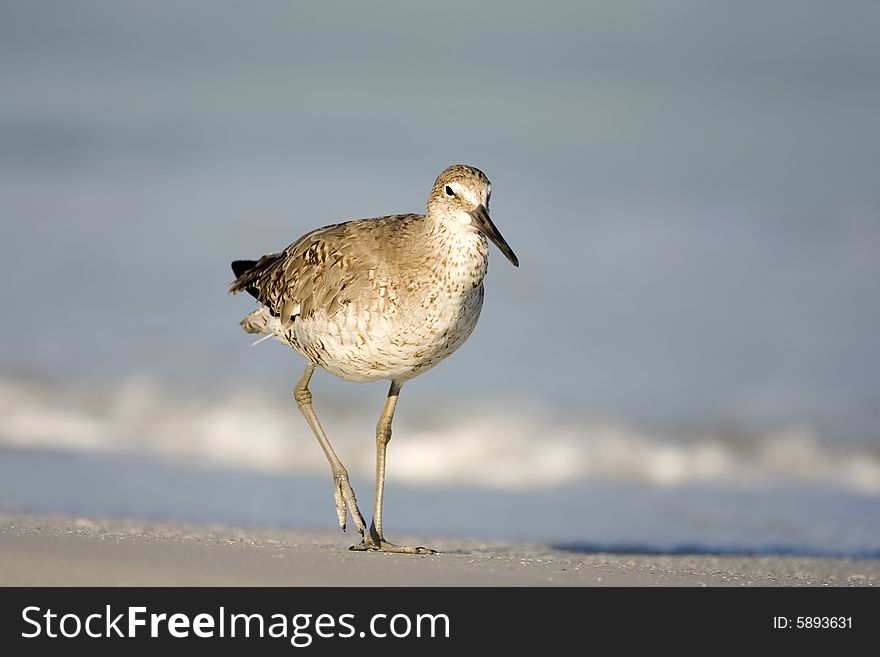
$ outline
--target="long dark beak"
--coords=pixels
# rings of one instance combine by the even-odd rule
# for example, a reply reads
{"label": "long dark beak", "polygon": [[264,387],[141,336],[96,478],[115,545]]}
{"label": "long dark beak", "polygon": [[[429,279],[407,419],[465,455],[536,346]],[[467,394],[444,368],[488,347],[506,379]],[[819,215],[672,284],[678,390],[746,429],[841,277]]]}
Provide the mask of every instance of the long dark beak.
{"label": "long dark beak", "polygon": [[475,226],[489,238],[499,249],[515,267],[519,267],[518,259],[511,248],[507,243],[494,224],[491,219],[487,209],[484,205],[480,204],[474,210],[469,213],[473,218]]}

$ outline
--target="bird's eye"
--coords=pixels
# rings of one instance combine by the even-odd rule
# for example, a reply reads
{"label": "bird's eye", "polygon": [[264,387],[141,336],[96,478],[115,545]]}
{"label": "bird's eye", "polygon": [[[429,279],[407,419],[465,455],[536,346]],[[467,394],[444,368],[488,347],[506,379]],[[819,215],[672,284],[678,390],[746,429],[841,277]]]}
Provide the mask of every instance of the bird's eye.
{"label": "bird's eye", "polygon": [[453,197],[456,195],[451,187],[452,186],[446,185],[444,189],[445,193],[448,197]]}

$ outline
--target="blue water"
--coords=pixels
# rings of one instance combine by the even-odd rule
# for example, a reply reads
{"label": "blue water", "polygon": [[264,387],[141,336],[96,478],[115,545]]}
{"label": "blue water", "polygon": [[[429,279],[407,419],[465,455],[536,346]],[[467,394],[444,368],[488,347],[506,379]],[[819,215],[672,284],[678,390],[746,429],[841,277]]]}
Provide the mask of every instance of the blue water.
{"label": "blue water", "polygon": [[[880,7],[868,2],[790,2],[713,5],[697,2],[552,3],[542,7],[513,3],[317,3],[152,2],[147,4],[3,2],[0,14],[0,383],[21,391],[37,420],[41,403],[55,430],[4,422],[0,443],[11,449],[69,449],[75,471],[84,458],[105,458],[108,442],[88,453],[89,432],[116,428],[85,402],[144,379],[195,407],[209,397],[242,391],[285,396],[301,367],[298,357],[273,344],[250,349],[236,322],[252,308],[246,299],[227,297],[228,261],[276,250],[317,225],[364,216],[421,209],[434,176],[451,162],[481,166],[493,182],[492,216],[523,263],[517,270],[492,252],[484,313],[476,332],[456,356],[405,388],[400,407],[415,430],[420,416],[529,413],[548,418],[547,435],[598,422],[630,428],[652,444],[684,451],[713,439],[765,475],[785,470],[748,455],[769,435],[792,430],[815,438],[818,457],[793,441],[790,456],[803,503],[747,498],[749,474],[714,481],[695,465],[678,487],[608,469],[598,474],[636,500],[671,494],[688,509],[690,485],[706,486],[742,513],[719,514],[722,534],[701,535],[689,521],[619,536],[586,520],[567,534],[564,514],[533,506],[528,518],[553,517],[540,539],[672,546],[688,542],[799,546],[833,551],[877,549],[877,535],[843,532],[843,527],[877,525],[875,474],[880,464],[880,305],[876,303],[880,263]],[[381,386],[357,386],[327,379],[316,381],[329,418],[352,408],[366,416],[379,411]],[[589,474],[578,485],[563,477],[539,489],[551,508],[561,501],[589,508]],[[813,536],[808,511],[823,494],[841,519],[841,532]],[[753,508],[767,504],[799,528],[791,538],[775,536]],[[815,467],[825,456],[855,478],[844,482]],[[66,490],[65,505],[92,508],[78,484]],[[455,532],[486,532],[476,511]],[[181,473],[214,447],[178,456]],[[491,497],[526,493],[484,488],[474,478],[465,482]],[[32,499],[7,487],[10,504]],[[71,416],[53,414],[73,397]],[[191,515],[212,517],[208,501]],[[145,430],[139,440],[166,440]]]}

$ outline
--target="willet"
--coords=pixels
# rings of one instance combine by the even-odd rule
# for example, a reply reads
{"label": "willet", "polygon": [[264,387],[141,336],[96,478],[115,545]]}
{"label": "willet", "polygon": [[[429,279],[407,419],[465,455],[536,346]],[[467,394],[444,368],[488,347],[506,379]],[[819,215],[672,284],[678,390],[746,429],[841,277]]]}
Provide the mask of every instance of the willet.
{"label": "willet", "polygon": [[[344,531],[348,513],[364,540],[350,549],[424,554],[434,552],[428,548],[399,546],[386,541],[381,524],[386,454],[394,412],[403,383],[436,365],[463,344],[476,326],[484,298],[483,279],[487,271],[488,237],[516,267],[518,259],[491,220],[488,209],[492,185],[482,171],[466,165],[452,165],[438,176],[428,198],[426,215],[404,214],[345,222],[314,230],[278,253],[231,263],[236,278],[229,292],[246,291],[256,298],[260,306],[240,322],[245,331],[279,339],[305,358],[306,367],[294,389],[294,397],[331,465],[337,514]],[[373,521],[367,531],[345,468],[337,456],[313,411],[308,384],[316,366],[351,382],[390,380],[390,388],[376,428],[376,472]]]}

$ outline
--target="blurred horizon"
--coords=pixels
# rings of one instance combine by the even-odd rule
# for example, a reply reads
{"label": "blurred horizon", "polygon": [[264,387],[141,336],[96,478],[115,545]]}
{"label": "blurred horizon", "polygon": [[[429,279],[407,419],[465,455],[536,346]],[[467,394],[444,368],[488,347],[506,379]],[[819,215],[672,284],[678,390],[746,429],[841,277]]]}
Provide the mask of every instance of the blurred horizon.
{"label": "blurred horizon", "polygon": [[[750,491],[780,484],[880,501],[880,126],[880,5],[869,2],[675,2],[414,3],[157,2],[135,4],[88,0],[43,4],[16,0],[0,4],[0,290],[6,311],[0,317],[0,453],[44,449],[96,455],[119,454],[190,468],[211,461],[261,472],[324,472],[321,456],[289,397],[303,364],[292,350],[270,343],[251,349],[237,321],[254,307],[249,299],[228,297],[229,261],[279,250],[312,228],[347,219],[422,210],[434,176],[454,161],[478,165],[493,182],[492,217],[522,262],[515,270],[492,248],[483,314],[475,333],[456,355],[404,387],[388,476],[410,484],[544,490],[596,480],[622,485]],[[370,469],[372,425],[381,408],[385,384],[355,386],[321,374],[312,385],[318,412],[363,471]],[[8,490],[0,504],[27,504],[28,494]]]}

